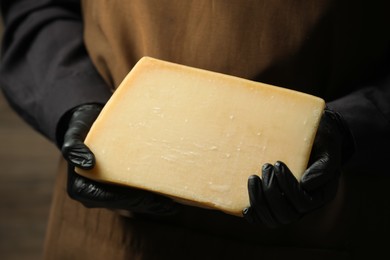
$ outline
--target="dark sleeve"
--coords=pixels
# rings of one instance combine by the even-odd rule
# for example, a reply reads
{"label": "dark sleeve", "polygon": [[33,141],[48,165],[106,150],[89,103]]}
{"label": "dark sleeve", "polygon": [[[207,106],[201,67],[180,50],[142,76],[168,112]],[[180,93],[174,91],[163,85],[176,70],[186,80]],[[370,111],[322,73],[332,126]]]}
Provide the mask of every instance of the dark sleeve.
{"label": "dark sleeve", "polygon": [[83,43],[83,28],[79,0],[0,0],[5,32],[3,37],[1,66],[0,71],[0,86],[6,98],[15,111],[34,128],[52,141],[56,143],[56,133],[58,124],[67,111],[81,104],[88,103],[105,103],[111,95],[110,90],[95,69],[88,56]]}
{"label": "dark sleeve", "polygon": [[387,165],[390,159],[390,68],[386,65],[387,74],[383,75],[380,80],[373,82],[357,91],[327,104],[330,108],[339,112],[344,118],[352,133],[355,143],[355,152],[347,165],[348,168],[356,173],[361,172],[366,172],[382,174],[390,174]]}

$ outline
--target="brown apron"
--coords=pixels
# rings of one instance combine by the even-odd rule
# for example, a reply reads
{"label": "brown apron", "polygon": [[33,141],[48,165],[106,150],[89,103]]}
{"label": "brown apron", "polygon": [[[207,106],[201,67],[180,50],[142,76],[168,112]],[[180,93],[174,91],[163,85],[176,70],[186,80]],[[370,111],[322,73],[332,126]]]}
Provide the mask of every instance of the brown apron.
{"label": "brown apron", "polygon": [[83,5],[85,24],[85,42],[90,55],[96,67],[112,88],[117,87],[124,77],[138,60],[145,55],[161,59],[281,86],[320,96],[329,101],[350,92],[361,82],[375,73],[388,53],[390,42],[390,35],[387,31],[390,20],[387,1],[374,0],[369,4],[365,1],[329,0],[306,1],[302,0],[138,0],[83,0]]}
{"label": "brown apron", "polygon": [[[88,51],[95,65],[110,87],[114,90],[137,61],[144,55],[295,89],[323,97],[328,101],[351,91],[351,87],[371,76],[383,58],[383,53],[389,43],[389,33],[383,33],[373,25],[388,19],[380,4],[367,6],[357,2],[322,0],[315,1],[289,0],[258,1],[240,0],[84,0],[85,40]],[[380,247],[372,237],[389,231],[389,206],[370,207],[370,202],[383,195],[385,189],[383,179],[370,179],[376,186],[363,190],[358,190],[366,180],[360,177],[346,175],[342,182],[336,199],[325,207],[306,216],[292,225],[278,229],[267,229],[261,226],[250,225],[240,218],[212,211],[188,207],[177,216],[167,220],[125,218],[114,212],[103,209],[88,209],[67,197],[65,163],[61,162],[45,245],[45,259],[247,259],[345,259],[374,256]],[[370,212],[363,211],[365,206]],[[360,15],[364,10],[365,16]]]}

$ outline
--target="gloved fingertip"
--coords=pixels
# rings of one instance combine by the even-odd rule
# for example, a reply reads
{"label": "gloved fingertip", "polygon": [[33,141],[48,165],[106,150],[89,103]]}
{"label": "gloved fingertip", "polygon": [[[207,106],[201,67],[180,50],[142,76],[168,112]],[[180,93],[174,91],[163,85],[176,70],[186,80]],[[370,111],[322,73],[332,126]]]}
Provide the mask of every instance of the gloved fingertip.
{"label": "gloved fingertip", "polygon": [[277,161],[274,166],[275,170],[275,172],[279,173],[279,174],[284,172],[284,165],[281,161]]}
{"label": "gloved fingertip", "polygon": [[75,141],[67,143],[62,147],[62,154],[63,156],[72,166],[88,170],[89,169],[93,168],[95,164],[95,158],[93,152],[83,143],[79,141]]}
{"label": "gloved fingertip", "polygon": [[252,215],[252,209],[249,207],[245,208],[244,208],[242,212],[242,214],[244,218],[247,222],[251,224],[255,223],[254,219]]}
{"label": "gloved fingertip", "polygon": [[262,167],[262,171],[266,171],[272,169],[273,165],[272,167],[272,164],[268,163],[265,163]]}
{"label": "gloved fingertip", "polygon": [[253,174],[254,175],[250,175],[248,178],[248,181],[254,182],[259,180],[261,178],[257,175]]}
{"label": "gloved fingertip", "polygon": [[94,161],[87,161],[83,160],[78,166],[80,168],[85,170],[89,170],[93,168],[95,164]]}
{"label": "gloved fingertip", "polygon": [[252,192],[257,192],[259,188],[258,188],[261,184],[261,180],[259,176],[257,175],[252,175],[248,177],[248,181],[247,186],[248,186],[248,190]]}
{"label": "gloved fingertip", "polygon": [[323,176],[323,170],[313,166],[311,166],[306,170],[302,176],[300,181],[301,185],[301,187],[307,190],[314,190],[318,187],[323,185],[322,184],[326,182],[327,178],[327,176]]}
{"label": "gloved fingertip", "polygon": [[285,170],[283,169],[288,168],[286,164],[285,163],[281,161],[277,161],[275,164],[275,167],[279,167],[277,168]]}
{"label": "gloved fingertip", "polygon": [[93,154],[89,152],[84,152],[86,153],[73,153],[69,154],[67,158],[66,158],[70,164],[76,167],[83,169],[88,170],[93,168],[95,164],[95,159]]}

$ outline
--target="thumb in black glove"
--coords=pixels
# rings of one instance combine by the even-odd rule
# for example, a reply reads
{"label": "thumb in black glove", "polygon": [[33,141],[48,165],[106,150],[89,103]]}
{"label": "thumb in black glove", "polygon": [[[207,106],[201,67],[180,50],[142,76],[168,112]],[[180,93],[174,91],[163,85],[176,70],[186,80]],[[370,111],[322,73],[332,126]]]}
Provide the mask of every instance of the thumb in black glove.
{"label": "thumb in black glove", "polygon": [[70,165],[84,169],[90,169],[94,167],[95,161],[93,153],[90,150],[83,142],[89,131],[93,123],[101,112],[102,106],[95,104],[88,104],[80,106],[73,110],[69,123],[68,128],[64,136],[64,141],[61,150],[64,157]]}
{"label": "thumb in black glove", "polygon": [[68,161],[68,179],[67,190],[70,197],[82,203],[87,207],[92,207],[128,210],[135,213],[142,213],[148,215],[152,215],[167,216],[175,213],[177,209],[175,204],[171,199],[155,194],[146,191],[102,183],[91,180],[79,175],[74,171],[74,167],[82,168],[87,170],[93,168],[95,164],[95,159],[93,154],[89,148],[83,142],[88,132],[102,109],[102,105],[92,104],[86,104],[75,108],[71,113],[67,129],[64,136],[64,141],[61,149],[63,156]]}
{"label": "thumb in black glove", "polygon": [[351,135],[340,115],[328,109],[325,109],[317,133],[313,146],[308,168],[304,173],[299,183],[289,169],[283,162],[277,161],[275,165],[265,164],[262,170],[262,179],[255,175],[250,176],[248,180],[248,190],[250,203],[250,207],[243,210],[243,214],[246,220],[251,223],[262,223],[266,226],[271,227],[276,227],[294,222],[306,214],[324,205],[328,202],[333,199],[337,191],[339,178],[342,164],[353,153],[353,144]]}

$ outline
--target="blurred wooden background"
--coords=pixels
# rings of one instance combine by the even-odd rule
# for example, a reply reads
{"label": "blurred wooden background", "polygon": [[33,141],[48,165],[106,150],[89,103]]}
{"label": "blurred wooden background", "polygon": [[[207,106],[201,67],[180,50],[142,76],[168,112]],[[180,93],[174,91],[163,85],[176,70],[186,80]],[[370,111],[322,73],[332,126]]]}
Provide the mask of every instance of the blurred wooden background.
{"label": "blurred wooden background", "polygon": [[[58,159],[59,159],[59,152],[55,146],[39,134],[33,130],[23,121],[18,117],[5,100],[3,95],[0,90],[0,213],[0,259],[5,260],[33,260],[42,258],[42,249],[50,205],[52,192]],[[2,36],[0,23],[0,41]]]}

